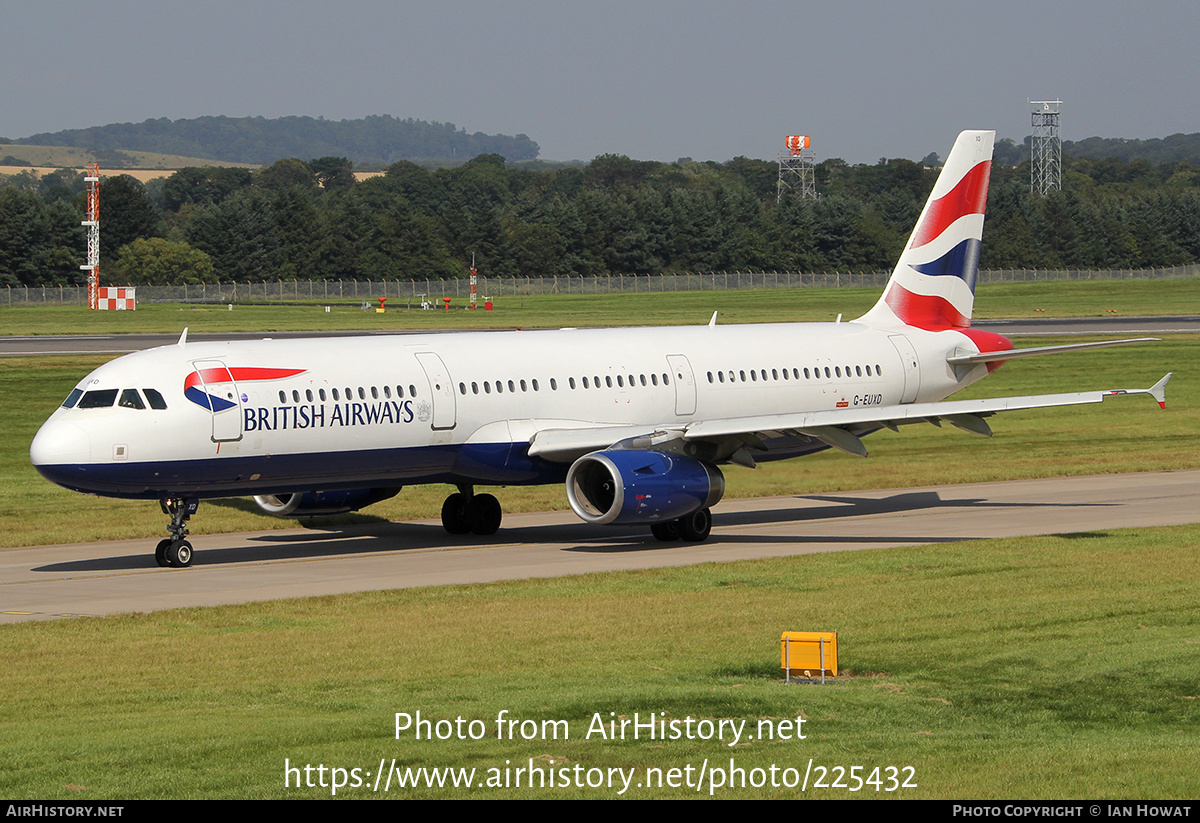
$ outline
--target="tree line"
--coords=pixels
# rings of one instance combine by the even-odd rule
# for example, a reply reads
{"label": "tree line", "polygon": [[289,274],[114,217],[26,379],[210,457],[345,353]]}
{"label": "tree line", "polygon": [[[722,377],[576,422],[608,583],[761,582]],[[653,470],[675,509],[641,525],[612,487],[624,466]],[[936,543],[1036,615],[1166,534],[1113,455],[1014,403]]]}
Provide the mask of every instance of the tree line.
{"label": "tree line", "polygon": [[[560,168],[527,168],[489,152],[453,168],[430,169],[402,160],[380,175],[357,182],[352,163],[342,157],[281,160],[261,169],[205,167],[185,169],[145,185],[126,175],[105,176],[101,184],[101,269],[105,282],[131,285],[291,279],[434,279],[465,276],[472,257],[487,276],[662,274],[702,271],[880,271],[894,265],[939,170],[902,158],[852,166],[836,158],[816,165],[818,199],[776,198],[777,163],[740,157],[724,163],[638,161],[615,154]],[[1064,191],[1031,197],[1028,164],[994,165],[981,262],[983,268],[1134,268],[1178,265],[1200,261],[1200,169],[1185,161],[1169,164],[1088,158],[1064,160]],[[84,193],[81,173],[64,170],[43,176],[28,172],[0,179],[0,285],[82,283]]]}

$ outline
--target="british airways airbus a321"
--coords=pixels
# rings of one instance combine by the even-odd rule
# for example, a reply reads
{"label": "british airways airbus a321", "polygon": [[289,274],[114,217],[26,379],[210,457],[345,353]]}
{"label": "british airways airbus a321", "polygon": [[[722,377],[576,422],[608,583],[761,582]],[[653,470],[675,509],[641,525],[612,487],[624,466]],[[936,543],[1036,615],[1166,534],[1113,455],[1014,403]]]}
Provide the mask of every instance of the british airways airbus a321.
{"label": "british airways airbus a321", "polygon": [[577,329],[198,343],[186,342],[120,357],[86,376],[41,428],[31,445],[31,459],[42,476],[71,490],[106,496],[159,500],[171,523],[155,554],[159,565],[187,567],[193,558],[186,525],[200,499],[250,496],[272,516],[303,516],[351,511],[395,495],[405,485],[443,483],[457,487],[441,507],[447,532],[493,535],[501,524],[501,504],[476,486],[564,483],[571,508],[587,523],[648,527],[661,540],[705,540],[711,528],[711,508],[725,492],[721,466],[801,456],[831,447],[865,456],[862,437],[887,426],[944,421],[975,434],[991,435],[986,418],[1000,411],[1099,402],[1111,395],[1149,393],[1163,406],[1168,375],[1151,388],[940,402],[1011,358],[1135,341],[1014,350],[1008,338],[970,327],[994,135],[988,130],[960,134],[879,302],[855,322],[731,325],[658,328]]}

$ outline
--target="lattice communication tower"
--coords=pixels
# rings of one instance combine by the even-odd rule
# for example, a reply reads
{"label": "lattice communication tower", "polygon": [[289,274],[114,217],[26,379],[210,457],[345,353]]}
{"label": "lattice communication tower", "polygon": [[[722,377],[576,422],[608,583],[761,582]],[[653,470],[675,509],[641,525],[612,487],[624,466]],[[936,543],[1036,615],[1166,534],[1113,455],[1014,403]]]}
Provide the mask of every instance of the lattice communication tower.
{"label": "lattice communication tower", "polygon": [[814,154],[811,150],[811,138],[807,136],[788,136],[785,141],[789,153],[779,155],[779,173],[777,189],[777,203],[782,200],[785,192],[795,192],[800,198],[815,199],[819,198],[815,186],[815,170]]}
{"label": "lattice communication tower", "polygon": [[81,270],[87,271],[88,307],[93,310],[98,309],[99,267],[99,163],[92,163],[87,166],[88,174],[85,178],[87,197],[87,209],[86,220],[81,223],[87,230],[87,264],[80,266]]}
{"label": "lattice communication tower", "polygon": [[1062,183],[1061,164],[1061,154],[1062,144],[1060,122],[1060,109],[1062,101],[1058,100],[1048,101],[1030,101],[1033,132],[1031,142],[1031,192],[1043,195],[1053,190],[1061,190]]}

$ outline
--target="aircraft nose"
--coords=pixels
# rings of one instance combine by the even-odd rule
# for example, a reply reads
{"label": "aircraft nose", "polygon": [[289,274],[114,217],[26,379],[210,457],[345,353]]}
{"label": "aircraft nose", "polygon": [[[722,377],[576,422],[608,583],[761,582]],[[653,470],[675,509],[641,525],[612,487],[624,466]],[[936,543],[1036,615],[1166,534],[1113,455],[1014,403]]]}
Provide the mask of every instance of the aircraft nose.
{"label": "aircraft nose", "polygon": [[35,437],[30,448],[30,457],[34,467],[85,463],[91,460],[90,438],[86,432],[76,424],[59,420],[52,420],[44,424]]}

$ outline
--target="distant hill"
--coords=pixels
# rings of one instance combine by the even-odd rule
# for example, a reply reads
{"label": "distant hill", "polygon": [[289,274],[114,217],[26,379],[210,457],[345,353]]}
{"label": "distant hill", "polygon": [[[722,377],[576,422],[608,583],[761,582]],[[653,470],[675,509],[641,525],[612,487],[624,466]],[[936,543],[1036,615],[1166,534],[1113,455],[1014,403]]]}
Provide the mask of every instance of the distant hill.
{"label": "distant hill", "polygon": [[526,135],[490,135],[479,132],[470,134],[452,124],[395,118],[389,115],[374,115],[362,119],[336,121],[297,116],[280,118],[212,116],[172,121],[166,118],[33,135],[11,143],[78,147],[96,151],[137,151],[210,158],[228,162],[268,165],[288,156],[305,159],[329,156],[346,157],[358,165],[389,164],[402,160],[466,160],[481,154],[496,153],[513,162],[537,158],[540,146]]}

